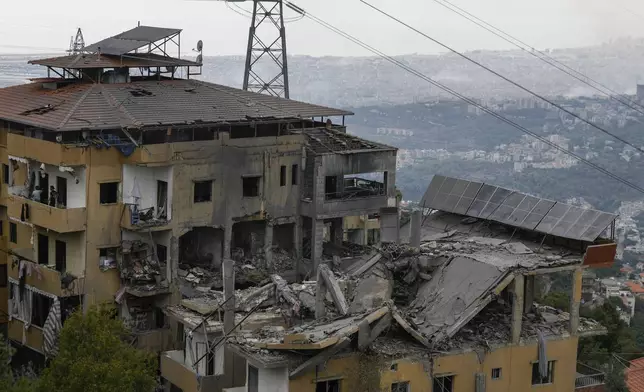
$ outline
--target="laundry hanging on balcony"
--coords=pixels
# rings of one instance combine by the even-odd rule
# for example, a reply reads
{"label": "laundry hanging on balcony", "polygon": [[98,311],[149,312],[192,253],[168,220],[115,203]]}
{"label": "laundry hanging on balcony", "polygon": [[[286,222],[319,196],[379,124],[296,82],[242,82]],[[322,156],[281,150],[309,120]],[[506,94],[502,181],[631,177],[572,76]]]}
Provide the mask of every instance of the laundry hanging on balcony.
{"label": "laundry hanging on balcony", "polygon": [[43,328],[44,341],[43,344],[43,351],[46,357],[55,357],[58,353],[58,340],[62,327],[60,303],[58,297],[54,297],[53,302]]}

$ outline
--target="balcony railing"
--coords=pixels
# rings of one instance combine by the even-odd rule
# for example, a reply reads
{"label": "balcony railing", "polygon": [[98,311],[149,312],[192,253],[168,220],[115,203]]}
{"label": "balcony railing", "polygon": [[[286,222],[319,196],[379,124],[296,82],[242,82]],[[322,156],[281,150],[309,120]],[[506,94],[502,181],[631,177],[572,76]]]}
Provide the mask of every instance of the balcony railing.
{"label": "balcony railing", "polygon": [[605,384],[605,373],[599,370],[593,368],[589,366],[579,363],[577,366],[577,375],[575,381],[575,389],[581,389]]}
{"label": "balcony railing", "polygon": [[168,219],[162,218],[157,218],[155,215],[155,208],[153,207],[143,209],[139,209],[136,205],[126,204],[124,206],[121,222],[121,226],[126,229],[134,231],[143,229],[147,230],[149,229],[153,231],[158,230],[164,230],[169,223]]}
{"label": "balcony railing", "polygon": [[[86,208],[60,208],[54,207],[16,195],[10,195],[7,200],[8,215],[13,218],[20,219],[38,226],[60,233],[65,233],[83,231],[86,229]],[[24,208],[26,204],[29,208],[28,215]]]}
{"label": "balcony railing", "polygon": [[343,189],[339,191],[325,193],[325,200],[330,201],[347,200],[385,195],[386,191],[384,183],[355,177],[343,179]]}
{"label": "balcony railing", "polygon": [[[83,287],[84,278],[73,278],[67,277],[62,273],[45,265],[39,265],[32,262],[31,274],[27,275],[25,279],[25,284],[45,292],[61,297],[77,295],[82,294],[81,288]],[[14,265],[10,264],[8,267],[8,276],[13,279],[19,280],[19,272],[20,268],[19,264]],[[15,250],[12,252],[23,257],[25,251]]]}

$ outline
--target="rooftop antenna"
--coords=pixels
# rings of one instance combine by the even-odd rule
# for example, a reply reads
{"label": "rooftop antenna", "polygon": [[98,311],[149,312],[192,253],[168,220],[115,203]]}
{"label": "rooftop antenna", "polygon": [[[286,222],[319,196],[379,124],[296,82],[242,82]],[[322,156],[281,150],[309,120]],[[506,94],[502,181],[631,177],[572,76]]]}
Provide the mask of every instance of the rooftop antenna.
{"label": "rooftop antenna", "polygon": [[81,28],[78,28],[76,35],[71,37],[70,47],[68,51],[68,53],[73,54],[78,54],[82,52],[85,46],[85,43],[83,35]]}

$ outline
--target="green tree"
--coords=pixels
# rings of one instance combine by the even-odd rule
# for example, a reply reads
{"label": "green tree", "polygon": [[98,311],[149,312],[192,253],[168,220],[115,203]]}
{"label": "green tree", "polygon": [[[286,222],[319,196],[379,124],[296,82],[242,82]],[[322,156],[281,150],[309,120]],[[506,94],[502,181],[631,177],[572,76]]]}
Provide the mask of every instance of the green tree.
{"label": "green tree", "polygon": [[11,358],[14,353],[14,351],[9,344],[7,344],[6,338],[0,333],[0,391],[9,392],[34,392],[36,383],[34,379],[23,374],[17,377],[14,374],[10,365]]}
{"label": "green tree", "polygon": [[563,311],[569,311],[570,305],[570,298],[569,294],[565,292],[555,291],[556,292],[551,292],[542,298],[539,302],[544,305],[550,306]]}
{"label": "green tree", "polygon": [[624,366],[617,361],[613,359],[608,366],[606,374],[605,382],[606,392],[629,392],[629,389],[626,383],[625,379],[624,370]]}
{"label": "green tree", "polygon": [[38,383],[38,391],[74,392],[79,391],[108,392],[135,392],[154,391],[156,384],[157,362],[154,355],[132,347],[127,341],[128,331],[120,320],[114,316],[114,311],[106,308],[91,307],[87,313],[77,312],[67,319],[59,340],[59,353],[44,371]]}

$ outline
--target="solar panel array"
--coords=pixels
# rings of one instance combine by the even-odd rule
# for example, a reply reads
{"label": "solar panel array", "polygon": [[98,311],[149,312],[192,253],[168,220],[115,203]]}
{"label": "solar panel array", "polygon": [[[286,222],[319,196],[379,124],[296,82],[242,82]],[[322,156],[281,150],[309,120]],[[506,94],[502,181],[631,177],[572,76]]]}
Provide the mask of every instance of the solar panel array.
{"label": "solar panel array", "polygon": [[595,210],[581,208],[566,204],[539,198],[504,188],[477,182],[435,175],[420,203],[424,207],[497,222],[520,228],[572,239],[593,242],[616,219],[617,215]]}

